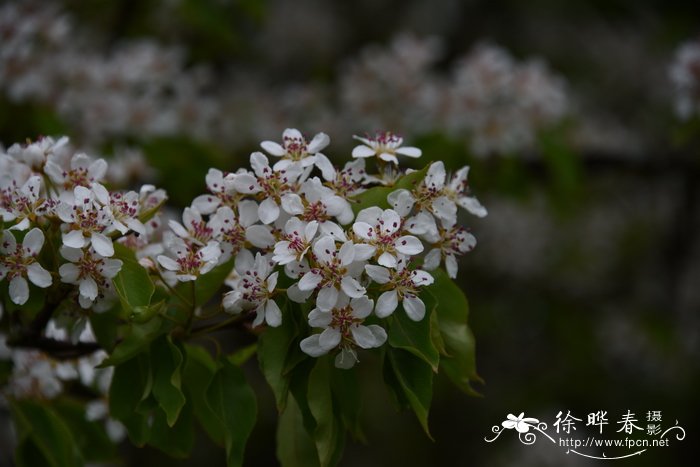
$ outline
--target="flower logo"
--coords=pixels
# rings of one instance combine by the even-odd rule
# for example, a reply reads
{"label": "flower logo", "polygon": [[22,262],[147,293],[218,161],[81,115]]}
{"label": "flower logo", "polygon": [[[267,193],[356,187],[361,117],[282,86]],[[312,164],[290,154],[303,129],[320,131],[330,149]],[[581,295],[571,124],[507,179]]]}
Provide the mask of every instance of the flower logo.
{"label": "flower logo", "polygon": [[512,414],[507,414],[507,420],[502,422],[502,426],[507,429],[511,429],[515,428],[519,433],[527,433],[531,426],[536,426],[539,422],[539,420],[534,418],[524,418],[524,411],[517,416],[517,417]]}

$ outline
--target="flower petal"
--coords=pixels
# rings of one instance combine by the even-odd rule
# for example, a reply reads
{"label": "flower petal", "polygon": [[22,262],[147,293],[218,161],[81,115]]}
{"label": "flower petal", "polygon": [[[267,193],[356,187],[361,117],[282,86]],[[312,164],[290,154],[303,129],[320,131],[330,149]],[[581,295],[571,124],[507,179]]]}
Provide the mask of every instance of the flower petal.
{"label": "flower petal", "polygon": [[52,283],[52,279],[51,274],[38,263],[35,262],[28,265],[26,269],[28,278],[32,283],[41,288],[49,287]]}
{"label": "flower petal", "polygon": [[423,301],[419,298],[414,295],[406,294],[403,300],[403,306],[409,318],[414,321],[421,321],[425,315],[425,305]]}
{"label": "flower petal", "polygon": [[391,290],[385,292],[378,298],[375,310],[375,314],[380,318],[384,318],[390,315],[394,312],[398,305],[398,296],[396,290]]}
{"label": "flower petal", "polygon": [[28,299],[29,295],[29,289],[28,284],[25,278],[21,276],[16,276],[10,281],[9,288],[9,294],[12,302],[18,305],[24,305]]}

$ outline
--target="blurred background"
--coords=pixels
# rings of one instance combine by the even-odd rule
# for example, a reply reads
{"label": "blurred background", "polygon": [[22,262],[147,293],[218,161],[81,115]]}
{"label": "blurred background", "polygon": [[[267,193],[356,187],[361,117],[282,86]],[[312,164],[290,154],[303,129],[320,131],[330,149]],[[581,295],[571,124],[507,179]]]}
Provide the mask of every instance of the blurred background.
{"label": "blurred background", "polygon": [[[348,159],[355,134],[390,129],[424,151],[418,165],[441,159],[451,170],[469,164],[472,191],[490,211],[486,219],[464,219],[480,243],[461,263],[458,281],[470,300],[470,324],[476,336],[481,398],[466,396],[438,377],[430,420],[434,442],[427,438],[411,414],[394,412],[375,363],[363,361],[366,443],[349,441],[341,466],[576,466],[603,463],[575,456],[542,440],[525,447],[509,432],[490,445],[483,440],[510,413],[535,417],[552,425],[559,410],[585,420],[587,413],[607,410],[613,438],[621,416],[630,409],[644,427],[647,411],[662,411],[664,428],[679,422],[688,437],[624,462],[628,465],[691,465],[700,401],[700,144],[700,4],[680,1],[585,0],[478,1],[168,0],[0,1],[0,142],[7,146],[43,135],[69,135],[73,145],[95,156],[110,156],[110,183],[126,187],[152,181],[168,191],[172,208],[182,208],[205,189],[204,176],[210,166],[232,171],[244,165],[261,140],[280,140],[283,129],[293,127],[311,136],[322,130],[332,137],[326,154],[336,161]],[[275,415],[273,399],[252,361],[248,369],[259,395],[261,415],[246,452],[246,465],[276,465],[274,446]],[[173,461],[153,449],[122,448],[128,465],[223,465],[224,455],[201,435],[190,461]],[[0,465],[10,465],[11,446],[0,440]]]}

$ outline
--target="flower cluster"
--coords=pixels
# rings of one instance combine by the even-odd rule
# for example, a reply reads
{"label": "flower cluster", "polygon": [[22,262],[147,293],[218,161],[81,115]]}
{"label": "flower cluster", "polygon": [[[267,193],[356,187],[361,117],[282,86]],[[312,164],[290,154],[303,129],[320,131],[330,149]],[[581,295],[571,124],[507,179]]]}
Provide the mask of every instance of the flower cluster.
{"label": "flower cluster", "polygon": [[[474,248],[475,238],[458,223],[458,206],[479,217],[487,214],[482,205],[469,194],[466,167],[449,176],[442,162],[432,162],[422,179],[411,188],[389,190],[385,209],[375,205],[355,212],[353,205],[368,188],[393,184],[401,175],[399,157],[421,157],[419,148],[402,146],[403,140],[389,131],[357,138],[361,143],[352,152],[353,160],[338,169],[323,153],[331,140],[322,132],[307,140],[297,129],[286,129],[281,142],[265,141],[260,145],[265,152],[253,152],[250,157],[250,168],[227,173],[211,168],[206,178],[208,193],[197,197],[183,212],[182,222],[170,221],[169,230],[163,234],[163,251],[156,259],[167,282],[190,282],[234,258],[235,264],[226,284],[232,289],[223,296],[223,308],[230,313],[255,313],[253,325],[279,326],[285,318],[282,305],[287,300],[309,306],[308,324],[321,331],[300,341],[302,350],[313,357],[337,350],[336,365],[348,369],[358,360],[356,350],[380,347],[388,338],[382,322],[401,306],[409,318],[420,322],[427,312],[420,291],[434,281],[429,271],[444,263],[451,278],[457,275],[457,257]],[[366,172],[366,163],[373,160],[379,172],[375,174]]]}
{"label": "flower cluster", "polygon": [[[109,168],[107,162],[70,149],[67,138],[45,138],[23,145],[16,144],[0,155],[0,217],[4,225],[0,246],[0,279],[9,281],[9,298],[17,305],[24,305],[30,296],[29,282],[41,288],[48,288],[56,281],[76,285],[75,297],[82,308],[95,307],[98,311],[105,300],[113,294],[112,280],[120,270],[123,261],[114,258],[114,240],[119,237],[124,243],[136,236],[144,245],[149,242],[149,229],[142,221],[154,213],[165,198],[164,192],[149,185],[143,186],[139,192],[110,191],[102,184]],[[47,264],[56,265],[58,274],[52,276],[47,269]],[[53,251],[44,251],[47,236],[52,241]]]}
{"label": "flower cluster", "polygon": [[694,116],[700,115],[700,40],[695,40],[684,43],[677,49],[675,58],[669,70],[669,74],[675,93],[675,107],[676,115],[681,119],[686,120]]}

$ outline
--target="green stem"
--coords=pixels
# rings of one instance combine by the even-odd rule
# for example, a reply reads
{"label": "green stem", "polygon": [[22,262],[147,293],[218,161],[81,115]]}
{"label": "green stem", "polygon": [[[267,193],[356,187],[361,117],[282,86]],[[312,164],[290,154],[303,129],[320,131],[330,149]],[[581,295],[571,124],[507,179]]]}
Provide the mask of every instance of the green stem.
{"label": "green stem", "polygon": [[201,336],[207,334],[236,323],[246,318],[247,314],[240,314],[231,318],[221,321],[210,326],[203,327],[196,330],[190,334],[190,337],[196,337]]}

